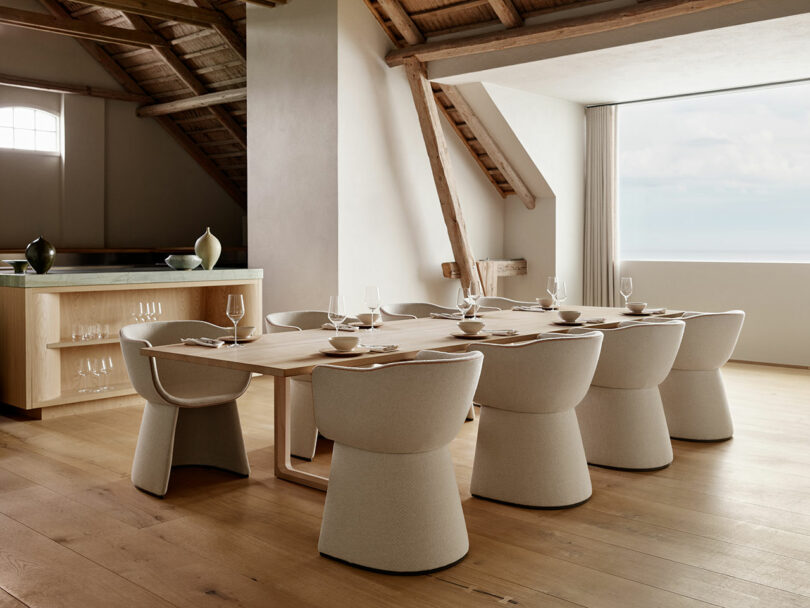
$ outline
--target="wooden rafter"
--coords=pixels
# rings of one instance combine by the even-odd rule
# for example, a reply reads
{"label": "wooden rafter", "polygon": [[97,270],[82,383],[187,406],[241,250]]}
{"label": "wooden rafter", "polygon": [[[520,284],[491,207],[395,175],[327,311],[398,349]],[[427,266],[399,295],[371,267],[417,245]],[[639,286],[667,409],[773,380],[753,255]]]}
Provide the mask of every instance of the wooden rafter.
{"label": "wooden rafter", "polygon": [[501,22],[506,26],[510,28],[519,27],[523,24],[523,20],[512,1],[513,0],[489,0],[489,4]]}
{"label": "wooden rafter", "polygon": [[651,0],[639,4],[589,15],[488,33],[414,45],[392,51],[385,58],[390,66],[402,65],[405,58],[414,57],[423,62],[502,50],[595,34],[681,16],[738,3],[745,0]]}
{"label": "wooden rafter", "polygon": [[167,44],[163,38],[152,33],[142,32],[116,27],[106,26],[68,18],[59,18],[40,13],[5,7],[0,7],[0,23],[8,25],[43,31],[106,43],[116,43],[137,46],[144,46],[153,47]]}
{"label": "wooden rafter", "polygon": [[425,42],[425,37],[402,6],[398,0],[378,0],[378,2],[407,43],[411,45],[419,44]]}
{"label": "wooden rafter", "polygon": [[[189,69],[177,55],[171,47],[155,47],[154,50],[182,82],[194,93],[199,96],[204,95],[208,92],[206,87]],[[208,109],[238,141],[242,148],[247,148],[247,136],[245,131],[224,108],[215,104]],[[137,29],[147,31],[153,31],[147,22],[139,16],[126,14],[131,26]]]}
{"label": "wooden rafter", "polygon": [[516,194],[528,209],[534,209],[536,204],[534,196],[514,169],[500,148],[456,87],[448,85],[440,85],[441,92],[445,95],[452,107],[446,107],[442,104],[451,123],[456,123],[455,117],[450,115],[450,110],[455,111],[483,150],[484,154],[478,153],[460,129],[457,132],[481,166],[485,169],[488,177],[493,178],[492,172],[480,157],[484,155],[490,159],[512,190],[507,192],[497,182],[493,181],[498,189],[502,194]]}
{"label": "wooden rafter", "polygon": [[[240,7],[229,5],[225,14],[225,5],[213,6],[209,0],[192,0],[199,8],[215,11],[226,20],[226,25],[239,43],[231,45],[219,26],[201,28],[176,21],[153,21],[138,14],[89,5],[78,10],[71,0],[39,0],[55,18],[93,25],[113,23],[132,32],[154,35],[162,44],[139,48],[101,45],[84,38],[76,38],[77,42],[106,69],[125,90],[122,94],[137,96],[141,103],[152,104],[205,94],[228,87],[244,86],[244,61],[234,62],[233,46],[244,51],[244,37],[235,31],[240,20]],[[154,118],[188,153],[242,208],[246,208],[245,171],[237,166],[245,163],[246,129],[240,122],[246,113],[244,101],[236,101],[233,106],[217,105],[186,112],[177,116],[159,116]],[[204,77],[198,75],[226,65],[238,65]],[[182,83],[182,88],[162,85],[163,80]]]}
{"label": "wooden rafter", "polygon": [[[223,16],[223,21],[213,25],[213,29],[223,38],[228,46],[245,62],[247,55],[245,42],[233,28],[232,24]],[[193,0],[195,4],[199,7],[215,11],[214,5],[208,0]]]}
{"label": "wooden rafter", "polygon": [[144,117],[151,117],[164,115],[217,105],[230,103],[245,100],[247,96],[247,88],[234,89],[201,95],[169,102],[144,106],[138,108],[138,115]]}
{"label": "wooden rafter", "polygon": [[218,12],[207,8],[201,8],[164,0],[80,0],[84,3],[119,10],[130,13],[160,19],[171,19],[183,23],[187,23],[204,27],[211,27],[216,24],[230,25],[230,21]]}
{"label": "wooden rafter", "polygon": [[74,94],[115,100],[144,103],[151,100],[150,96],[84,85],[72,84],[16,76],[0,73],[0,85],[39,90],[67,94]]}
{"label": "wooden rafter", "polygon": [[462,285],[480,284],[476,264],[468,237],[458,197],[446,142],[441,126],[439,113],[424,65],[414,58],[407,58],[404,63],[434,179],[453,254],[459,269]]}

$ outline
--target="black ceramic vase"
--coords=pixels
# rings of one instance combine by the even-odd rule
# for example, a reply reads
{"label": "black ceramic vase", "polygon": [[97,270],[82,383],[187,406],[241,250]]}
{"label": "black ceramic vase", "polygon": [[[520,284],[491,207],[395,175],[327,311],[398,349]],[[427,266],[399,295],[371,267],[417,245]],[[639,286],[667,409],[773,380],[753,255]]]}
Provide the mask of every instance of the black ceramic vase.
{"label": "black ceramic vase", "polygon": [[26,258],[33,269],[39,274],[45,274],[52,266],[54,262],[56,251],[52,244],[46,240],[41,235],[36,239],[27,245],[26,250]]}

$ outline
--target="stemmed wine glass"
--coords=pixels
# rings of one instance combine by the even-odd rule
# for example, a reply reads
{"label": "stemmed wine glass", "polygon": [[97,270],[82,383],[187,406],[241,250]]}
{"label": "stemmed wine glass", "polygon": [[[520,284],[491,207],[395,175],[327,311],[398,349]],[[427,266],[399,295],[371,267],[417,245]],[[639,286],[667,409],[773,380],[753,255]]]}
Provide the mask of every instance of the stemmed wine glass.
{"label": "stemmed wine glass", "polygon": [[99,359],[97,366],[99,372],[104,378],[104,382],[100,389],[101,390],[109,390],[112,388],[109,384],[109,378],[113,371],[114,366],[113,364],[112,357],[108,355]]}
{"label": "stemmed wine glass", "polygon": [[89,386],[89,379],[92,374],[92,364],[89,358],[83,358],[78,365],[77,373],[80,379],[80,385],[78,391],[79,393],[91,392],[91,388]]}
{"label": "stemmed wine glass", "polygon": [[557,296],[559,287],[559,282],[557,276],[549,276],[547,279],[547,286],[546,290],[552,298],[552,308],[557,308],[558,306]]}
{"label": "stemmed wine glass", "polygon": [[633,287],[632,278],[628,277],[622,277],[620,283],[620,292],[624,299],[624,304],[627,308],[629,296],[633,293]]}
{"label": "stemmed wine glass", "polygon": [[226,314],[233,323],[234,325],[234,339],[233,344],[227,346],[230,348],[236,348],[244,346],[238,344],[237,324],[244,317],[245,311],[243,294],[229,294],[227,304]]}
{"label": "stemmed wine glass", "polygon": [[565,281],[558,281],[557,296],[557,302],[560,306],[567,298],[567,290]]}
{"label": "stemmed wine glass", "polygon": [[335,328],[336,335],[339,335],[339,328],[345,321],[348,315],[346,311],[345,296],[330,296],[330,299],[328,313],[328,318]]}
{"label": "stemmed wine glass", "polygon": [[468,296],[472,303],[471,307],[473,314],[472,319],[475,320],[477,319],[478,302],[481,296],[481,289],[477,282],[471,282],[468,291]]}
{"label": "stemmed wine glass", "polygon": [[370,309],[371,313],[371,323],[368,331],[373,333],[376,316],[375,312],[381,305],[381,301],[379,288],[375,286],[368,286],[365,288],[364,299],[366,307]]}
{"label": "stemmed wine glass", "polygon": [[467,313],[473,305],[473,301],[468,292],[465,288],[459,286],[457,293],[457,298],[456,305],[460,312],[461,316],[461,320],[463,321]]}

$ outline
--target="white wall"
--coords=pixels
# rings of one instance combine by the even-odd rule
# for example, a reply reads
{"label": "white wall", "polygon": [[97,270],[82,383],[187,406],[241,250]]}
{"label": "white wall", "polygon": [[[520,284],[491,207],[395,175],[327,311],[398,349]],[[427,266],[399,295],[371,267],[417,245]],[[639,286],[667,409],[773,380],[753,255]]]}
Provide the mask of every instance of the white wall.
{"label": "white wall", "polygon": [[665,306],[669,308],[704,311],[717,311],[740,309],[746,311],[746,319],[733,359],[806,366],[810,366],[810,264],[774,263],[623,261],[621,275],[633,277],[634,291],[631,299],[646,302],[652,306]]}
{"label": "white wall", "polygon": [[[350,311],[363,311],[363,287],[378,284],[384,301],[427,300],[453,304],[457,282],[442,278],[441,263],[453,259],[411,94],[403,70],[387,68],[382,59],[392,45],[362,2],[311,1],[278,6],[271,11],[248,6],[249,202],[249,265],[265,268],[265,311],[311,308],[324,309],[335,290],[346,296]],[[501,257],[503,242],[503,201],[448,126],[446,131],[461,202],[475,257]]]}
{"label": "white wall", "polygon": [[[402,67],[391,69],[381,59],[391,47],[390,41],[363,2],[339,2],[339,54],[338,146],[339,166],[339,236],[340,288],[353,310],[361,310],[363,290],[366,285],[379,285],[384,301],[431,301],[448,305],[454,305],[458,282],[443,278],[440,265],[453,257],[410,89]],[[501,257],[503,250],[503,201],[447,123],[443,121],[461,206],[475,258]]]}
{"label": "white wall", "polygon": [[[505,296],[528,301],[545,294],[546,278],[554,274],[567,282],[569,304],[582,303],[582,261],[584,205],[584,107],[576,103],[485,83],[477,95],[467,84],[460,87],[468,99],[534,194],[539,197],[535,210],[529,210],[515,199],[506,204],[504,236],[504,257],[526,257],[529,275],[503,281]],[[511,143],[507,130],[517,139]],[[539,170],[541,178],[532,175]],[[490,100],[488,109],[486,95]]]}
{"label": "white wall", "polygon": [[[0,150],[0,210],[6,215],[0,225],[0,248],[20,248],[42,232],[57,247],[153,247],[190,246],[208,225],[225,245],[242,245],[242,210],[154,120],[138,118],[132,103],[0,86],[0,105],[33,104],[62,114],[65,133],[64,157]],[[121,88],[76,41],[68,37],[0,25],[0,72],[26,77],[116,89]],[[10,6],[43,13],[42,5],[32,0],[9,0]],[[11,212],[22,207],[25,213]]]}
{"label": "white wall", "polygon": [[325,309],[330,295],[338,289],[337,58],[337,4],[331,0],[308,0],[278,6],[272,10],[252,5],[247,6],[248,92],[248,244],[249,266],[264,268],[264,312],[310,308]]}

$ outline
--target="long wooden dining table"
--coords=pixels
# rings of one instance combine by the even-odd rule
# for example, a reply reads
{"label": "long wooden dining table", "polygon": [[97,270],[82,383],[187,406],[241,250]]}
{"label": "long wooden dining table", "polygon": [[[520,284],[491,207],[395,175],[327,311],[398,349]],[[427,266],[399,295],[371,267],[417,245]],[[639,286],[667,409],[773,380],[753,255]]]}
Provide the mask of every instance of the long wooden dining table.
{"label": "long wooden dining table", "polygon": [[[289,381],[291,377],[310,374],[317,365],[364,366],[413,359],[420,350],[463,351],[472,343],[512,343],[534,338],[538,333],[567,331],[569,327],[559,325],[560,320],[556,311],[508,311],[486,311],[480,315],[488,330],[512,329],[518,333],[507,336],[494,336],[474,341],[452,337],[451,333],[460,333],[455,320],[431,318],[411,319],[388,322],[370,332],[361,331],[361,344],[398,344],[398,351],[382,353],[367,353],[353,357],[333,357],[319,353],[320,349],[329,347],[328,338],[334,334],[334,330],[315,329],[302,331],[266,334],[240,348],[212,348],[183,344],[177,344],[142,348],[141,355],[274,376],[274,432],[275,474],[277,478],[325,491],[328,484],[328,478],[293,468],[290,454],[290,422]],[[645,318],[620,308],[566,306],[565,309],[582,311],[582,320],[602,318],[602,323],[587,323],[586,327],[608,327],[620,321]]]}

